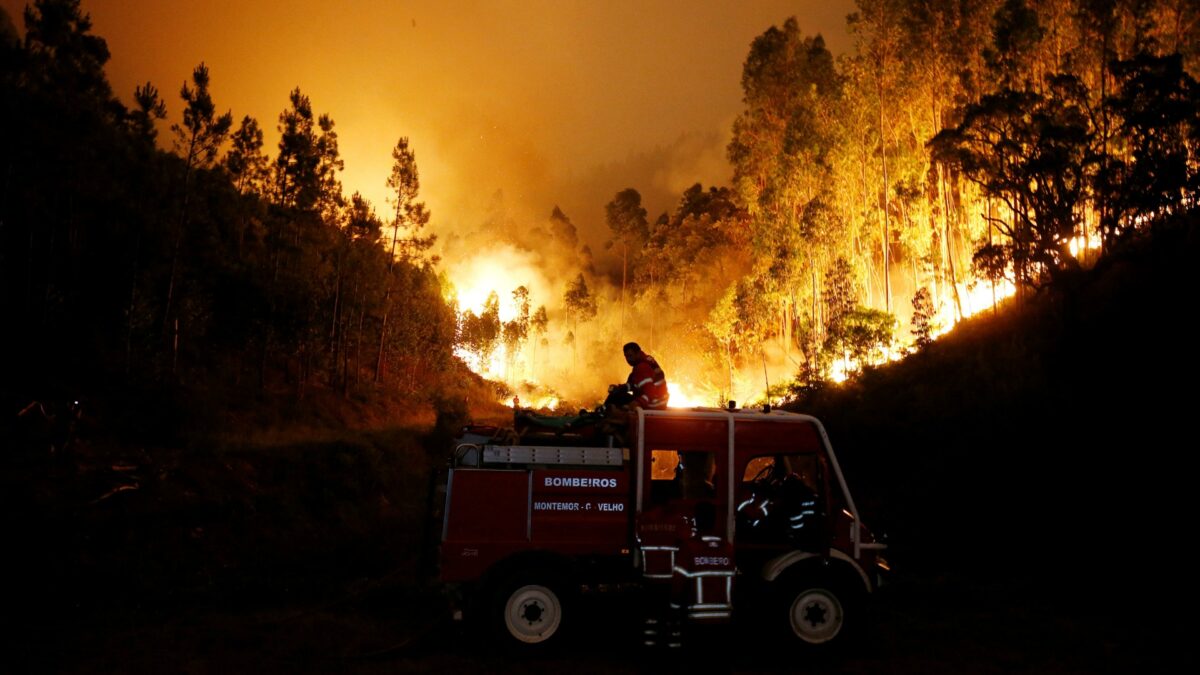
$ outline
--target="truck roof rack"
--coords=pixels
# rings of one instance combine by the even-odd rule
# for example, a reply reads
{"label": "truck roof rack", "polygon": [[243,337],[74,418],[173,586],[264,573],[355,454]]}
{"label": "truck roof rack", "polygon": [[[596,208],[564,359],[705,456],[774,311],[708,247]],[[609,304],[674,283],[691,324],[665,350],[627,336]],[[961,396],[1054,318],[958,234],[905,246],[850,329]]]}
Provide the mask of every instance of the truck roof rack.
{"label": "truck roof rack", "polygon": [[483,465],[503,464],[576,466],[621,467],[628,458],[628,449],[616,447],[566,447],[510,445],[485,445],[483,449]]}
{"label": "truck roof rack", "polygon": [[629,460],[629,448],[609,446],[605,447],[490,444],[489,443],[459,443],[454,454],[454,465],[481,468],[523,468],[531,466],[546,466],[584,468],[619,468]]}

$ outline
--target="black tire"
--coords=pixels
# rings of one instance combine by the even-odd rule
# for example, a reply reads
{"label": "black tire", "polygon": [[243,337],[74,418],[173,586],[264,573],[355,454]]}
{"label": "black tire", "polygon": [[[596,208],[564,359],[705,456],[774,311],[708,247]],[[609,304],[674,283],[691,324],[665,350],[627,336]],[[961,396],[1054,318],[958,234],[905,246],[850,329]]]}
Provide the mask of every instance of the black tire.
{"label": "black tire", "polygon": [[564,626],[567,622],[572,605],[568,598],[567,586],[562,579],[548,572],[531,571],[510,576],[498,583],[493,589],[490,615],[493,633],[500,646],[514,652],[536,653],[551,650],[563,642]]}

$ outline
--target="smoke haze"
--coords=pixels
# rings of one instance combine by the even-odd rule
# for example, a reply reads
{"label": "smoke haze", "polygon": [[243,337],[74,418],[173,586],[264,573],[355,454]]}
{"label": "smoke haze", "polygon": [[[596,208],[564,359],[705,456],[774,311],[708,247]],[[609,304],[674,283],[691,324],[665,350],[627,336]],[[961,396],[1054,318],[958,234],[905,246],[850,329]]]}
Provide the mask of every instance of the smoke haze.
{"label": "smoke haze", "polygon": [[[844,21],[854,2],[762,0],[751,3],[699,2],[501,2],[347,2],[210,0],[196,3],[154,0],[84,0],[81,5],[112,54],[106,71],[117,95],[130,104],[134,87],[152,81],[168,104],[168,120],[160,124],[160,144],[170,145],[169,125],[181,116],[179,88],[201,61],[211,69],[211,91],[219,112],[256,117],[266,134],[265,151],[275,155],[277,118],[294,86],[310,97],[314,111],[333,117],[345,166],[341,178],[346,195],[360,191],[382,215],[388,213],[386,181],[396,140],[408,136],[421,174],[421,198],[429,206],[446,277],[460,292],[490,284],[504,303],[518,284],[529,288],[533,307],[546,304],[553,325],[561,323],[563,287],[584,269],[602,310],[568,357],[561,324],[546,336],[559,351],[542,355],[543,364],[584,361],[599,372],[598,381],[617,381],[626,370],[618,347],[629,338],[652,344],[654,337],[629,328],[633,314],[620,326],[620,262],[605,246],[604,206],[619,189],[639,189],[650,221],[674,206],[682,190],[695,183],[726,184],[732,172],[724,157],[731,124],[741,107],[740,73],[752,39],[795,14],[806,33],[822,33],[834,54],[850,47]],[[557,205],[578,230],[574,247],[548,236],[550,213]],[[20,32],[23,1],[0,0]]]}

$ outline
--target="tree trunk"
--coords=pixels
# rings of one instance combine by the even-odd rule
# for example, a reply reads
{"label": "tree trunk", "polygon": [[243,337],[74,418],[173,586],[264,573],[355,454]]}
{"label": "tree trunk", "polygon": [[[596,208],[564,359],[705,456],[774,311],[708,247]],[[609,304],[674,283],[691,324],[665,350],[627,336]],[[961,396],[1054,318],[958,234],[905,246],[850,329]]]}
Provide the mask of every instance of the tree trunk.
{"label": "tree trunk", "polygon": [[362,365],[362,352],[363,336],[365,320],[365,302],[362,296],[359,295],[360,315],[357,332],[358,336],[355,342],[355,358],[354,379],[355,385],[359,384],[361,375]]}
{"label": "tree trunk", "polygon": [[331,322],[329,339],[330,365],[330,387],[335,387],[337,383],[339,365],[340,361],[341,335],[343,331],[339,331],[339,317],[341,306],[342,264],[342,255],[339,250],[335,265],[335,293],[334,302],[331,314]]}
{"label": "tree trunk", "polygon": [[260,390],[265,391],[267,382],[267,373],[269,353],[271,338],[271,328],[268,326],[263,338],[262,351],[259,366],[259,382]]}
{"label": "tree trunk", "polygon": [[129,300],[127,311],[125,349],[125,374],[128,379],[132,371],[132,340],[136,301],[136,295],[138,272],[138,259],[140,251],[140,237],[136,237],[134,244],[133,267],[131,277]]}
{"label": "tree trunk", "polygon": [[182,240],[186,231],[190,201],[190,177],[192,172],[195,152],[196,137],[194,132],[190,140],[183,182],[183,192],[177,232],[172,251],[172,257],[163,316],[164,326],[164,333],[170,325],[173,305],[178,264],[181,251]]}
{"label": "tree trunk", "polygon": [[887,169],[886,148],[886,139],[884,131],[884,120],[883,105],[884,101],[883,80],[883,71],[884,63],[881,55],[877,77],[877,82],[879,102],[879,126],[882,178],[882,242],[885,306],[887,312],[891,312],[890,260],[889,243],[889,202],[888,195],[889,185]]}
{"label": "tree trunk", "polygon": [[623,264],[622,271],[621,304],[621,326],[623,329],[625,325],[625,307],[626,289],[627,267],[627,246],[626,242],[622,241]]}
{"label": "tree trunk", "polygon": [[[992,201],[990,196],[986,198],[987,226],[988,246],[992,246],[993,240],[992,229],[993,225],[992,220],[993,215],[992,208]],[[997,305],[995,277],[989,274],[990,280],[993,316],[997,315]]]}
{"label": "tree trunk", "polygon": [[733,378],[732,355],[732,340],[726,340],[727,363],[728,377],[728,386],[726,398],[728,400],[733,398]]}
{"label": "tree trunk", "polygon": [[944,165],[938,162],[939,189],[941,193],[943,205],[943,213],[945,258],[950,279],[950,283],[955,303],[957,320],[961,320],[963,316],[961,301],[957,285],[952,244],[951,213],[951,207]]}
{"label": "tree trunk", "polygon": [[374,380],[376,384],[381,383],[384,364],[384,354],[385,340],[389,310],[387,306],[389,297],[385,294],[385,307],[381,323],[380,334],[380,338]]}

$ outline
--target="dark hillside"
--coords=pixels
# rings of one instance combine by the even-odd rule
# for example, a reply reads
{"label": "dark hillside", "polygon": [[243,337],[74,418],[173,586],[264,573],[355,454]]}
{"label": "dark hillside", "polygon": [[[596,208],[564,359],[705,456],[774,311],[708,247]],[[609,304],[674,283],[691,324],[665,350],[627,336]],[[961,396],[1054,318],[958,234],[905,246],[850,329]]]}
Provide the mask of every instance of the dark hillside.
{"label": "dark hillside", "polygon": [[891,558],[900,575],[948,576],[1035,585],[1074,600],[1090,598],[1107,611],[1116,609],[1111,592],[1121,587],[1134,594],[1140,607],[1160,593],[1192,593],[1188,570],[1174,562],[1190,528],[1194,434],[1197,368],[1191,313],[1200,285],[1193,268],[1200,243],[1195,220],[1114,256],[1104,266],[1073,279],[1069,291],[1048,293],[966,322],[920,354],[870,372],[847,386],[824,389],[798,407],[823,419],[869,522],[890,535]]}
{"label": "dark hillside", "polygon": [[97,618],[125,612],[135,616],[172,615],[200,605],[244,610],[264,604],[319,604],[380,588],[418,588],[430,550],[426,520],[432,471],[444,461],[445,433],[461,425],[468,408],[489,412],[495,390],[464,369],[453,399],[438,401],[437,411],[399,392],[347,397],[318,390],[301,399],[288,392],[273,396],[231,388],[140,390],[112,386],[102,390],[63,384],[61,389],[87,392],[82,412],[67,435],[61,424],[67,408],[50,398],[45,404],[50,421],[38,411],[10,420],[0,436],[5,452],[0,491],[13,577],[21,580],[9,597],[8,607],[24,619],[16,662],[34,664],[77,646],[73,640],[95,631]]}

